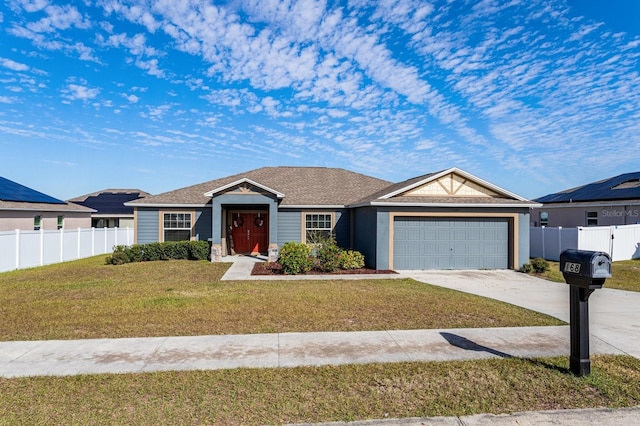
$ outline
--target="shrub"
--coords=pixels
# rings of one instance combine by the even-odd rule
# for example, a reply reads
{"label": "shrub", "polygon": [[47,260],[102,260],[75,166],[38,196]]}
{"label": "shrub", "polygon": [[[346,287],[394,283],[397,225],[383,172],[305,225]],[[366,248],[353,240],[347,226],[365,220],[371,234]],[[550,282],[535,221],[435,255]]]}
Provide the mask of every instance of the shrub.
{"label": "shrub", "polygon": [[357,251],[351,250],[346,250],[348,251],[343,251],[340,257],[340,268],[346,270],[355,269],[359,269],[364,267],[364,255]]}
{"label": "shrub", "polygon": [[533,269],[534,272],[538,273],[542,273],[546,272],[549,268],[549,265],[547,261],[541,258],[536,258],[531,261],[531,265]]}
{"label": "shrub", "polygon": [[317,252],[317,258],[319,262],[318,268],[324,272],[333,272],[337,270],[341,267],[341,255],[343,254],[343,250],[337,246],[335,239],[329,238],[322,243]]}
{"label": "shrub", "polygon": [[207,260],[209,252],[209,243],[206,241],[179,241],[173,242],[139,244],[135,244],[130,247],[122,246],[116,246],[112,255],[106,258],[106,263],[116,265],[133,262],[165,260],[172,259],[179,260],[183,259],[198,260]]}
{"label": "shrub", "polygon": [[131,262],[127,247],[121,245],[115,247],[113,252],[111,256],[107,257],[106,262],[108,264],[116,265],[120,265]]}
{"label": "shrub", "polygon": [[523,273],[530,273],[532,270],[533,269],[531,264],[529,263],[525,263],[527,264],[523,264],[520,268],[519,271]]}
{"label": "shrub", "polygon": [[280,251],[280,256],[278,262],[282,267],[283,273],[290,275],[294,275],[308,272],[313,266],[313,262],[310,258],[311,248],[304,243],[286,242],[282,247]]}
{"label": "shrub", "polygon": [[207,260],[209,256],[210,252],[210,244],[206,241],[199,240],[197,241],[189,241],[189,259],[194,260]]}

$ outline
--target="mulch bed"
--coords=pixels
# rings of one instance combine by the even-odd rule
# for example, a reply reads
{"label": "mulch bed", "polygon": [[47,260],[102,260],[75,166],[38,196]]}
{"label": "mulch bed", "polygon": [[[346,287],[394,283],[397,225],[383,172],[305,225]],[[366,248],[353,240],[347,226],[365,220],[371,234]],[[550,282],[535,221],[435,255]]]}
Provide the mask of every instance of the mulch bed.
{"label": "mulch bed", "polygon": [[[391,270],[379,270],[367,268],[359,268],[361,269],[344,270],[340,270],[330,273],[314,269],[302,275],[334,275],[357,274],[396,274],[396,272]],[[284,275],[281,265],[275,262],[268,263],[266,262],[258,262],[253,267],[251,275]]]}

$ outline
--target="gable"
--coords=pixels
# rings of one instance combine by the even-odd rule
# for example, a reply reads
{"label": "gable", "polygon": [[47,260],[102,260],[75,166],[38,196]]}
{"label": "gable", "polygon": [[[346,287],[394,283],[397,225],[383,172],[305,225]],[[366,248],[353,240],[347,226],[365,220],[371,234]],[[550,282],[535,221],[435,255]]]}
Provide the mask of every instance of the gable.
{"label": "gable", "polygon": [[222,194],[247,195],[272,195],[278,198],[284,198],[284,194],[259,183],[252,181],[251,179],[243,178],[205,193],[205,196],[209,197]]}
{"label": "gable", "polygon": [[424,196],[445,197],[496,197],[501,196],[497,192],[457,173],[453,172],[436,179],[425,183],[417,187],[397,195],[405,196],[426,197]]}

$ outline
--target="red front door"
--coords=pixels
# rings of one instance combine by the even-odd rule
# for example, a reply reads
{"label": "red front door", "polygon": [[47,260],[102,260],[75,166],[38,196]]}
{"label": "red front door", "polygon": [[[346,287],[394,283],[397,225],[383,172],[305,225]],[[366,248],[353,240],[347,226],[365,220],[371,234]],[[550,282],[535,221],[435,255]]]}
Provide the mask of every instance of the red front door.
{"label": "red front door", "polygon": [[266,253],[268,249],[268,213],[264,212],[233,212],[230,219],[231,235],[231,242],[233,251],[238,254],[251,254]]}

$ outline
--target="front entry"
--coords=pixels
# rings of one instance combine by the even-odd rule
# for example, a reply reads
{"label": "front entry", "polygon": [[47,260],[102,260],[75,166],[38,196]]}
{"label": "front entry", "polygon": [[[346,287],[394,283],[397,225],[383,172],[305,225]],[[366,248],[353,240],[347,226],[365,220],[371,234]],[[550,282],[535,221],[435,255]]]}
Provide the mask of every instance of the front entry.
{"label": "front entry", "polygon": [[268,253],[269,233],[268,213],[263,211],[259,212],[235,211],[230,212],[228,231],[229,229],[229,245],[231,254],[251,254]]}

